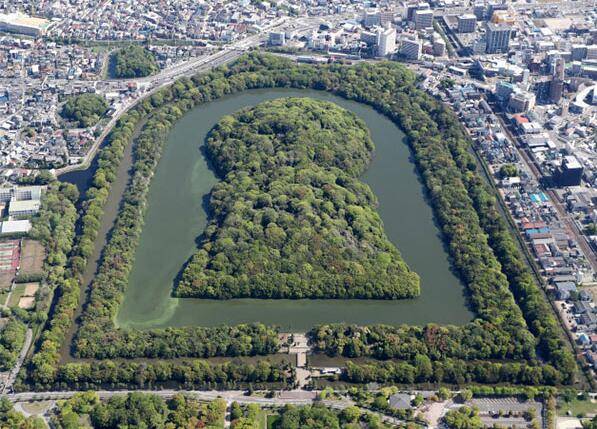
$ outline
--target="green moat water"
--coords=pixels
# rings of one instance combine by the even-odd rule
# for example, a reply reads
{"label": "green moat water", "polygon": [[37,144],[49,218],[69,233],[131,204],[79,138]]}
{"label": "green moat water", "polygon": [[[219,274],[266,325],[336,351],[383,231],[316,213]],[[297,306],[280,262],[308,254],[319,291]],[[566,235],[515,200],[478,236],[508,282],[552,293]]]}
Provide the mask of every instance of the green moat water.
{"label": "green moat water", "polygon": [[[444,324],[462,324],[472,319],[473,315],[466,307],[463,287],[456,275],[451,272],[448,257],[421,184],[418,177],[402,132],[395,124],[369,106],[340,98],[324,92],[310,90],[267,89],[248,91],[226,97],[197,107],[185,115],[172,130],[150,186],[145,223],[125,297],[115,322],[121,327],[147,328],[190,325],[209,326],[257,321],[295,331],[305,330],[319,323],[342,322],[362,324],[382,323],[389,324],[422,324],[433,322]],[[196,240],[205,227],[207,219],[204,204],[211,189],[218,180],[201,151],[207,133],[223,116],[267,100],[289,96],[310,97],[333,102],[353,112],[366,122],[376,147],[373,161],[362,179],[371,186],[379,201],[379,211],[388,237],[398,248],[405,260],[421,277],[421,295],[417,299],[394,301],[362,300],[271,300],[237,299],[224,301],[171,298],[174,281],[181,268],[196,249]]]}

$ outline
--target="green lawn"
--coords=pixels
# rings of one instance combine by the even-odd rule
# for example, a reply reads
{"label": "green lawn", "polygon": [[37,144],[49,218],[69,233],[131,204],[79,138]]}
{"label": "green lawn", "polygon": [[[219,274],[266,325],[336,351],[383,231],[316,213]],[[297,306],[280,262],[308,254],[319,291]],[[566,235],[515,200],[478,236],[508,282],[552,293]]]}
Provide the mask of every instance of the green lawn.
{"label": "green lawn", "polygon": [[593,402],[589,400],[580,400],[576,399],[571,402],[566,402],[562,401],[558,403],[558,415],[565,416],[570,409],[572,416],[576,416],[580,414],[587,415],[592,415],[597,414],[597,403]]}
{"label": "green lawn", "polygon": [[34,402],[26,402],[21,405],[23,410],[30,414],[37,415],[42,415],[54,404],[50,401],[36,401]]}
{"label": "green lawn", "polygon": [[268,410],[261,409],[258,416],[258,427],[261,429],[268,429],[269,427],[269,415],[270,417]]}
{"label": "green lawn", "polygon": [[8,304],[9,307],[14,307],[18,306],[19,301],[22,296],[23,296],[25,289],[26,285],[21,283],[22,284],[15,284],[14,289],[10,297]]}

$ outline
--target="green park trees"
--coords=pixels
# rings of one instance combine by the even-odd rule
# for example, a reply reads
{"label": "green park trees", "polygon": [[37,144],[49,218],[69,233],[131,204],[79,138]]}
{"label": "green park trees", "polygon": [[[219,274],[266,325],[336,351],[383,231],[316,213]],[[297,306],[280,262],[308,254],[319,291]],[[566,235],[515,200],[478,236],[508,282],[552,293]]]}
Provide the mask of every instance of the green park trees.
{"label": "green park trees", "polygon": [[222,427],[225,413],[226,405],[225,401],[219,399],[209,402],[202,402],[180,393],[167,400],[157,395],[141,393],[135,393],[116,395],[102,402],[96,393],[90,391],[83,393],[79,393],[67,400],[57,402],[56,408],[52,413],[51,420],[53,427],[60,429],[75,429],[81,427],[81,421],[88,421],[93,429],[107,429],[119,427],[160,428],[170,429],[181,428],[202,428],[213,429]]}
{"label": "green park trees", "polygon": [[271,428],[276,429],[318,429],[322,428],[331,429],[355,429],[359,428],[370,429],[385,429],[390,427],[381,422],[379,415],[367,412],[363,413],[356,407],[350,407],[344,410],[340,411],[333,410],[319,404],[298,407],[300,406],[287,405],[279,411],[279,416],[273,420]]}
{"label": "green park trees", "polygon": [[480,429],[484,427],[484,425],[479,417],[477,409],[463,406],[453,410],[448,411],[443,418],[443,421],[448,428],[453,429]]}
{"label": "green park trees", "polygon": [[16,317],[10,317],[8,321],[4,327],[0,328],[0,371],[8,371],[13,367],[22,348],[25,340],[26,326],[23,322]]}
{"label": "green park trees", "polygon": [[499,173],[500,177],[505,178],[510,177],[514,177],[518,175],[518,170],[516,166],[517,165],[509,164],[505,164],[500,168]]}
{"label": "green park trees", "polygon": [[67,121],[70,122],[75,126],[81,128],[85,128],[93,126],[103,117],[108,109],[108,104],[104,97],[98,94],[86,93],[70,97],[64,104],[59,114]]}
{"label": "green park trees", "polygon": [[155,73],[159,70],[157,63],[154,56],[150,51],[143,47],[138,45],[130,45],[114,52],[111,57],[111,67],[115,78],[134,78],[145,77]]}
{"label": "green park trees", "polygon": [[21,413],[15,410],[12,403],[5,397],[0,397],[0,429],[43,429],[47,427],[44,421],[40,418],[31,417],[27,418]]}
{"label": "green park trees", "polygon": [[221,120],[208,136],[207,151],[222,179],[212,190],[210,202],[212,219],[206,228],[205,239],[185,270],[177,290],[178,295],[187,297],[224,298],[248,297],[263,298],[375,298],[396,299],[419,295],[419,280],[417,275],[408,269],[397,250],[385,235],[380,217],[375,210],[376,199],[369,187],[357,178],[367,167],[374,147],[364,123],[352,114],[334,104],[312,99],[289,98],[269,101]]}

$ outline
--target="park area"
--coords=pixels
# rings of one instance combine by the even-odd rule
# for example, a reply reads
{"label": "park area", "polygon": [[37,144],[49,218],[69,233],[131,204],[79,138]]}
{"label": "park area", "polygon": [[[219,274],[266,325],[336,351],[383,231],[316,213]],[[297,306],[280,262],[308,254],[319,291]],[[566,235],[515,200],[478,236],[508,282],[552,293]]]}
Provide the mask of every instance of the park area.
{"label": "park area", "polygon": [[18,283],[14,285],[12,292],[7,303],[8,307],[17,307],[28,310],[35,308],[35,295],[39,287],[39,282],[30,282],[28,283]]}
{"label": "park area", "polygon": [[45,250],[43,246],[39,241],[26,239],[22,241],[21,250],[21,256],[19,274],[23,276],[41,275],[43,272],[43,262],[45,258]]}
{"label": "park area", "polygon": [[33,309],[35,306],[35,295],[40,286],[39,281],[43,274],[43,264],[45,256],[45,250],[42,244],[35,240],[25,239],[21,241],[17,240],[5,240],[0,242],[0,306],[17,307],[24,309]]}
{"label": "park area", "polygon": [[595,399],[584,397],[577,397],[575,398],[565,398],[558,403],[558,414],[561,416],[586,417],[594,417],[597,413],[597,402]]}

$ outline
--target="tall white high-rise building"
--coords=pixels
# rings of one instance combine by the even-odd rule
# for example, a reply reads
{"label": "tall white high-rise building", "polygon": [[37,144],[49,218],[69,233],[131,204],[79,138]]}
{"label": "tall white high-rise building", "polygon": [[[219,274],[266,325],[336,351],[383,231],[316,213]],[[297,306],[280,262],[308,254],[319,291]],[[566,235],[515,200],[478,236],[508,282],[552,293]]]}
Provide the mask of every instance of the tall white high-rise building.
{"label": "tall white high-rise building", "polygon": [[382,56],[384,57],[393,53],[396,51],[396,29],[392,27],[385,29],[380,29],[377,34],[378,56]]}

